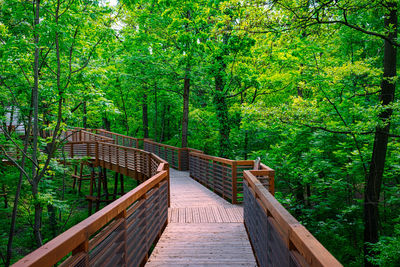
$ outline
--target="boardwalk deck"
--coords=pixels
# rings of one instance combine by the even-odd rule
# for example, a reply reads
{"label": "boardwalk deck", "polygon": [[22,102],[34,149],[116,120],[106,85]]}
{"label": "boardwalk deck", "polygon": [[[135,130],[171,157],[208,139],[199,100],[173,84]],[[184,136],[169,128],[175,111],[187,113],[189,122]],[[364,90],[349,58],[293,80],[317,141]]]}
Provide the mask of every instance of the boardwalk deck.
{"label": "boardwalk deck", "polygon": [[171,206],[169,210],[169,224],[157,244],[146,265],[150,267],[155,266],[256,266],[256,262],[243,223],[243,207],[231,204],[190,178],[188,172],[182,172],[170,169],[171,189]]}

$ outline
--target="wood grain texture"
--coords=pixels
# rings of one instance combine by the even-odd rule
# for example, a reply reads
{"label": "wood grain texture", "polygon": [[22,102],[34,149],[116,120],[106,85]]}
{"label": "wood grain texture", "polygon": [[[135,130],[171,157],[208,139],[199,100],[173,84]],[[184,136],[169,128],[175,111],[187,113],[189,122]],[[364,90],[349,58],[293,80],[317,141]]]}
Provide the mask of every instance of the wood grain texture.
{"label": "wood grain texture", "polygon": [[206,188],[189,177],[189,173],[170,169],[171,196],[171,204],[168,217],[169,223],[151,255],[146,265],[147,266],[257,266],[252,250],[243,222],[243,210],[242,206],[231,204]]}

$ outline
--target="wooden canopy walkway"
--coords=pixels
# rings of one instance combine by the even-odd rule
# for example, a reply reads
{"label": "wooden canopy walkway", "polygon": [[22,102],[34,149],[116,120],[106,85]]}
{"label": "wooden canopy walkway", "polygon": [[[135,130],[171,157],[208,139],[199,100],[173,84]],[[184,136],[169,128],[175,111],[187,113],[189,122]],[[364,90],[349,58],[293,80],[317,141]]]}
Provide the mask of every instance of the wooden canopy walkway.
{"label": "wooden canopy walkway", "polygon": [[[157,143],[150,140],[134,138],[102,130],[95,130],[88,132],[82,129],[77,129],[66,133],[67,141],[62,151],[70,158],[89,158],[93,167],[105,168],[143,182],[142,183],[88,218],[55,238],[17,262],[15,266],[112,266],[257,266],[341,266],[339,262],[295,219],[284,208],[274,197],[274,171],[266,166],[252,161],[238,161],[209,156],[200,151],[188,148],[178,148]],[[189,170],[189,172],[177,171],[169,168],[169,164],[180,170]]]}

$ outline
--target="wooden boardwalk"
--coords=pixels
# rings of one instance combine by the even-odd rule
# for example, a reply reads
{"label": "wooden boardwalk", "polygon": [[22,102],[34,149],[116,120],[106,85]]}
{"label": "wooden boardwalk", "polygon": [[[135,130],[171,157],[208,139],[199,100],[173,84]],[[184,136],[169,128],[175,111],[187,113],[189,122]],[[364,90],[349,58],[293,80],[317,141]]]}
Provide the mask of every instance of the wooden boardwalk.
{"label": "wooden boardwalk", "polygon": [[171,189],[171,206],[169,209],[169,223],[157,244],[148,261],[146,266],[257,266],[250,243],[243,224],[243,207],[231,204],[215,194],[189,177],[189,173],[170,169]]}

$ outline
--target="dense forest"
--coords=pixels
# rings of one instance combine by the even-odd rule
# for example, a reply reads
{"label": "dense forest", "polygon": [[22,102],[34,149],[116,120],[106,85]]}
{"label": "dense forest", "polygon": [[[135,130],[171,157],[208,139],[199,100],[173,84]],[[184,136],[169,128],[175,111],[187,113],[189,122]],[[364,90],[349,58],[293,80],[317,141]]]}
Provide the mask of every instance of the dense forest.
{"label": "dense forest", "polygon": [[[261,161],[276,171],[276,197],[344,266],[400,266],[400,104],[397,90],[398,8],[398,0],[186,0],[122,0],[118,3],[93,0],[0,0],[0,159],[14,163],[0,165],[0,223],[0,264],[7,266],[88,216],[84,194],[72,189],[70,175],[74,168],[57,160],[64,142],[62,133],[71,127],[102,128],[130,136],[149,138],[169,145],[199,149],[211,155],[234,159],[253,159],[260,157]],[[17,159],[10,151],[19,152]]]}

